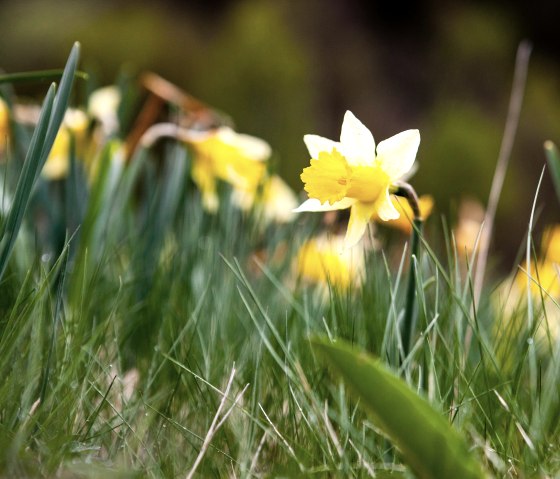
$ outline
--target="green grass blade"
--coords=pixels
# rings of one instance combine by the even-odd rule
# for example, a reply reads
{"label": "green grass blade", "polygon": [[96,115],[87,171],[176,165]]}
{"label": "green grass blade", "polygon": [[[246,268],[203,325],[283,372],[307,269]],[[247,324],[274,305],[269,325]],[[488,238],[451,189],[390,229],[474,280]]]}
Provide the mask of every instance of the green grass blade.
{"label": "green grass blade", "polygon": [[381,362],[366,354],[355,350],[347,343],[340,341],[333,343],[326,338],[312,338],[312,345],[333,371],[340,375],[370,413],[375,422],[402,452],[405,460],[419,478],[443,478],[470,479],[485,477],[481,467],[470,453],[464,440],[432,406],[408,387],[404,382],[388,370]]}
{"label": "green grass blade", "polygon": [[547,158],[547,162],[549,167],[555,191],[557,196],[560,202],[560,153],[556,145],[551,141],[546,141],[544,144],[545,153]]}
{"label": "green grass blade", "polygon": [[59,264],[61,269],[56,281],[56,288],[55,307],[53,313],[53,320],[50,347],[47,356],[43,376],[41,383],[39,400],[42,405],[45,401],[47,387],[49,382],[52,359],[55,349],[59,323],[61,320],[64,297],[65,281],[68,268],[68,261],[70,240],[66,238],[64,249],[57,263]]}

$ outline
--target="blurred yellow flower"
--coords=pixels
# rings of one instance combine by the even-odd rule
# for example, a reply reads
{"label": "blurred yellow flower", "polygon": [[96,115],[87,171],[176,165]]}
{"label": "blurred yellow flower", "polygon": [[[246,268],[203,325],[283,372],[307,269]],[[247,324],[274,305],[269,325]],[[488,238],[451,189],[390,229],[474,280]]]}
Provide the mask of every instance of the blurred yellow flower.
{"label": "blurred yellow flower", "polygon": [[420,141],[419,130],[407,130],[379,143],[377,149],[372,134],[351,112],[347,111],[342,125],[340,143],[315,135],[304,135],[304,141],[311,156],[310,166],[304,169],[301,177],[310,198],[297,208],[295,212],[313,211],[317,212],[351,208],[349,224],[344,243],[345,248],[350,248],[359,242],[365,232],[368,223],[374,215],[385,221],[398,219],[400,215],[390,198],[390,187],[407,175],[413,166]]}
{"label": "blurred yellow flower", "polygon": [[64,178],[68,172],[70,164],[70,146],[73,135],[77,150],[80,150],[85,140],[89,121],[88,117],[83,111],[74,109],[67,109],[64,119],[42,171],[42,175],[46,178],[53,180]]}
{"label": "blurred yellow flower", "polygon": [[541,251],[544,252],[547,261],[556,263],[560,264],[560,225],[549,226],[544,232],[541,247]]}
{"label": "blurred yellow flower", "polygon": [[542,259],[535,266],[532,262],[528,270],[526,262],[516,276],[516,282],[518,287],[523,290],[526,290],[527,280],[527,270],[531,275],[530,288],[532,295],[536,298],[540,298],[541,294],[546,297],[549,296],[560,301],[560,243],[560,225],[555,225],[545,229],[542,239],[541,248]]}
{"label": "blurred yellow flower", "polygon": [[542,314],[535,317],[537,327],[535,336],[538,343],[544,342],[550,337],[554,340],[560,339],[560,309],[556,303],[560,303],[560,264],[558,255],[559,251],[558,240],[560,240],[560,224],[545,230],[541,249],[543,256],[536,264],[532,262],[528,268],[526,263],[522,264],[513,281],[505,282],[503,286],[499,288],[497,293],[501,308],[507,315],[513,317],[516,310],[520,305],[526,305],[527,299],[527,285],[532,298],[534,310]]}
{"label": "blurred yellow flower", "polygon": [[546,258],[535,264],[531,263],[529,270],[526,263],[521,266],[522,270],[518,272],[515,279],[516,285],[521,291],[526,291],[527,283],[527,272],[530,272],[531,278],[529,282],[531,294],[535,299],[540,300],[541,294],[545,299],[550,296],[555,299],[560,299],[560,279],[559,275],[560,271],[558,263],[550,261]]}
{"label": "blurred yellow flower", "polygon": [[265,141],[255,137],[238,133],[227,127],[222,127],[210,132],[191,132],[187,135],[180,136],[193,148],[194,154],[191,175],[201,192],[204,206],[210,211],[216,211],[218,206],[217,185],[216,179],[224,181],[232,185],[235,191],[242,193],[254,194],[264,178],[266,171],[266,160],[270,157],[271,151],[270,147]]}
{"label": "blurred yellow flower", "polygon": [[[414,214],[407,200],[403,198],[399,198],[393,195],[391,195],[391,201],[395,208],[399,213],[400,217],[386,222],[387,226],[393,227],[398,229],[409,235],[412,233],[412,222],[414,218]],[[432,211],[434,202],[432,197],[428,195],[424,195],[419,198],[418,203],[421,219],[425,221]],[[378,215],[374,215],[374,220],[378,221],[380,219]]]}
{"label": "blurred yellow flower", "polygon": [[[520,307],[522,311],[527,305],[527,289],[528,283],[532,299],[532,305],[534,313],[534,320],[537,327],[535,331],[535,339],[538,345],[547,344],[549,336],[554,342],[560,338],[560,309],[555,303],[560,303],[560,269],[558,263],[545,260],[539,261],[536,265],[531,262],[530,269],[524,264],[515,276],[514,281],[505,282],[497,291],[498,305],[510,322],[516,322],[508,326],[521,331],[526,327],[526,315],[516,314]],[[530,272],[530,277],[526,276]]]}
{"label": "blurred yellow flower", "polygon": [[8,107],[5,101],[0,97],[0,154],[4,151],[8,140],[9,130],[9,112]]}
{"label": "blurred yellow flower", "polygon": [[343,250],[344,239],[340,236],[330,237],[321,236],[306,242],[301,248],[297,256],[297,269],[299,276],[307,281],[325,286],[329,284],[342,289],[346,288],[354,282],[361,282],[364,266],[364,255],[361,249]]}

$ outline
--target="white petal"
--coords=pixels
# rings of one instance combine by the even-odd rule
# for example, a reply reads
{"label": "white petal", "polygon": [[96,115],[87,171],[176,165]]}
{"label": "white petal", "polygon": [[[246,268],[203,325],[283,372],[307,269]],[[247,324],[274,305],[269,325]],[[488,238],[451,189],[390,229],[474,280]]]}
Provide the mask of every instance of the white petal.
{"label": "white petal", "polygon": [[375,141],[369,129],[349,111],[347,111],[343,121],[340,140],[344,150],[344,153],[350,165],[372,165],[375,158]]}
{"label": "white petal", "polygon": [[88,113],[95,118],[100,121],[104,133],[108,136],[118,130],[119,122],[117,113],[121,100],[121,96],[120,89],[115,86],[109,86],[98,89],[91,93],[88,102]]}
{"label": "white petal", "polygon": [[223,142],[236,148],[245,156],[256,161],[266,161],[270,156],[272,151],[270,145],[265,141],[259,138],[250,135],[238,133],[228,127],[220,127],[216,133],[217,137]]}
{"label": "white petal", "polygon": [[384,221],[388,221],[400,218],[400,214],[392,203],[388,189],[385,195],[380,198],[376,203],[376,210],[378,217]]}
{"label": "white petal", "polygon": [[377,159],[380,163],[383,170],[388,174],[392,181],[398,180],[410,171],[414,163],[417,152],[420,142],[420,135],[418,130],[407,130],[391,137],[388,139],[380,142],[377,147]]}
{"label": "white petal", "polygon": [[414,163],[408,172],[401,176],[400,179],[402,181],[407,182],[417,173],[418,169],[418,164],[416,163]]}
{"label": "white petal", "polygon": [[86,130],[89,123],[89,119],[84,111],[72,108],[68,108],[65,113],[64,118],[64,125],[68,127],[71,131],[82,130]]}
{"label": "white petal", "polygon": [[302,212],[323,212],[344,209],[351,207],[356,201],[356,200],[349,198],[345,198],[340,201],[336,202],[332,205],[327,202],[326,201],[323,205],[318,199],[312,198],[307,200],[303,203],[297,208],[292,211],[297,213]]}
{"label": "white petal", "polygon": [[293,209],[295,209],[298,203],[296,196],[292,189],[277,175],[273,175],[269,181],[268,186],[265,186],[265,193],[263,194],[264,204],[264,215],[267,220],[272,221],[282,222],[286,223],[292,220],[294,215]]}
{"label": "white petal", "polygon": [[309,134],[304,136],[304,141],[312,158],[317,159],[320,152],[326,151],[330,153],[334,148],[340,152],[341,148],[339,143],[329,139],[316,135]]}
{"label": "white petal", "polygon": [[376,209],[376,203],[368,203],[356,202],[352,207],[347,231],[344,243],[346,249],[353,247],[360,241],[366,231],[367,225],[369,222]]}
{"label": "white petal", "polygon": [[88,100],[88,113],[95,118],[103,122],[106,117],[116,115],[118,107],[121,101],[121,96],[120,89],[115,86],[108,86],[106,87],[100,88],[92,92]]}

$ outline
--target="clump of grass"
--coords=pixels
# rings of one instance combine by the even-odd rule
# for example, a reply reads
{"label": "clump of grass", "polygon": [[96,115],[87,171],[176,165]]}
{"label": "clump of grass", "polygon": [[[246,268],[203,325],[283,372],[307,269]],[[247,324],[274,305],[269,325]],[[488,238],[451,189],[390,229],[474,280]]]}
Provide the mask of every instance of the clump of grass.
{"label": "clump of grass", "polygon": [[[57,125],[41,120],[33,143],[23,128],[14,130],[14,141],[36,153],[35,174],[27,174],[22,149],[14,148],[1,170],[5,198],[14,197],[12,208],[29,206],[15,228],[9,229],[11,213],[2,214],[3,241],[10,230],[13,238],[1,281],[0,368],[0,469],[5,476],[133,477],[222,476],[248,477],[309,475],[351,477],[408,475],[402,456],[363,411],[342,382],[332,380],[308,343],[313,333],[344,339],[382,359],[424,396],[462,434],[480,462],[496,475],[552,476],[560,472],[558,377],[560,351],[557,337],[533,349],[534,330],[543,320],[543,308],[520,299],[505,308],[496,307],[490,288],[474,301],[471,270],[458,255],[431,247],[438,240],[423,235],[414,272],[419,331],[405,360],[399,333],[406,300],[406,252],[391,246],[367,254],[364,280],[346,289],[331,287],[328,294],[298,279],[292,268],[300,244],[321,226],[308,217],[285,225],[264,224],[254,212],[243,212],[230,201],[231,187],[220,184],[220,208],[213,214],[206,212],[189,172],[193,153],[180,142],[169,138],[151,148],[138,147],[127,162],[121,162],[121,141],[126,132],[117,133],[97,154],[97,173],[89,179],[79,159],[72,155],[70,174],[55,184],[37,175]],[[22,200],[13,184],[14,170],[26,181],[26,198]],[[48,92],[44,108],[45,119],[61,106]],[[522,322],[529,314],[535,319],[531,329]],[[59,92],[70,92],[63,79]],[[456,251],[448,240],[447,251]]]}

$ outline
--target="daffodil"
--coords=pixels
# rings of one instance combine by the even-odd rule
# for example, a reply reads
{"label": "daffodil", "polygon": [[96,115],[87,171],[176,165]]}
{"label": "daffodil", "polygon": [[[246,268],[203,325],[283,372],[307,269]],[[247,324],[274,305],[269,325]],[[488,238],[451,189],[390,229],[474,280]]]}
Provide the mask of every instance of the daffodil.
{"label": "daffodil", "polygon": [[73,135],[77,149],[81,148],[85,140],[89,120],[86,114],[80,110],[69,109],[66,113],[63,121],[42,171],[42,175],[46,178],[53,180],[62,178],[66,176],[68,172],[70,164],[70,144]]}
{"label": "daffodil", "polygon": [[253,195],[265,179],[266,171],[266,160],[271,156],[271,149],[267,142],[259,138],[244,134],[240,134],[228,127],[222,127],[212,130],[199,131],[186,128],[170,123],[161,123],[152,126],[143,134],[140,143],[144,148],[149,148],[162,137],[171,137],[183,142],[191,148],[193,155],[192,160],[191,175],[202,195],[203,206],[210,212],[215,212],[219,204],[217,189],[218,180],[229,183],[233,188],[233,193],[241,198]]}
{"label": "daffodil", "polygon": [[560,224],[545,230],[541,247],[541,257],[536,263],[522,264],[514,279],[506,282],[497,290],[497,298],[499,306],[506,316],[520,323],[510,325],[520,331],[526,320],[524,315],[515,314],[521,305],[527,307],[527,288],[529,288],[533,310],[537,313],[534,318],[536,322],[535,338],[538,344],[547,344],[549,337],[556,341],[560,336],[560,309],[558,305],[560,301],[560,255],[557,242],[560,238]]}
{"label": "daffodil", "polygon": [[[413,229],[412,226],[412,222],[414,218],[414,213],[408,202],[404,199],[392,195],[391,200],[395,208],[399,213],[399,218],[387,221],[386,224],[391,227],[396,228],[407,234],[411,234]],[[434,202],[432,197],[428,195],[424,195],[419,198],[418,203],[420,214],[420,219],[424,221],[431,213]],[[378,215],[374,217],[375,221],[380,219]]]}
{"label": "daffodil", "polygon": [[310,198],[297,208],[296,212],[312,211],[319,212],[351,208],[349,224],[344,243],[347,249],[360,241],[371,218],[376,216],[385,221],[396,220],[400,215],[390,197],[390,188],[408,174],[414,163],[420,141],[419,130],[407,130],[379,143],[377,148],[371,132],[348,110],[344,117],[339,142],[314,135],[304,135],[304,141],[311,156],[310,166],[304,169],[301,178]]}
{"label": "daffodil", "polygon": [[347,249],[341,253],[344,241],[341,236],[330,237],[322,236],[306,242],[299,251],[297,257],[297,270],[300,277],[307,281],[325,286],[329,284],[338,288],[345,289],[354,282],[359,282],[362,278],[364,267],[364,258],[362,250],[354,249]]}
{"label": "daffodil", "polygon": [[210,211],[215,211],[218,205],[217,186],[216,180],[222,180],[232,185],[234,189],[242,193],[254,193],[263,179],[266,172],[266,161],[271,153],[270,146],[264,140],[248,135],[237,133],[229,127],[221,127],[214,131],[208,132],[192,132],[181,137],[192,147],[194,154],[191,175],[202,194],[204,206]]}

